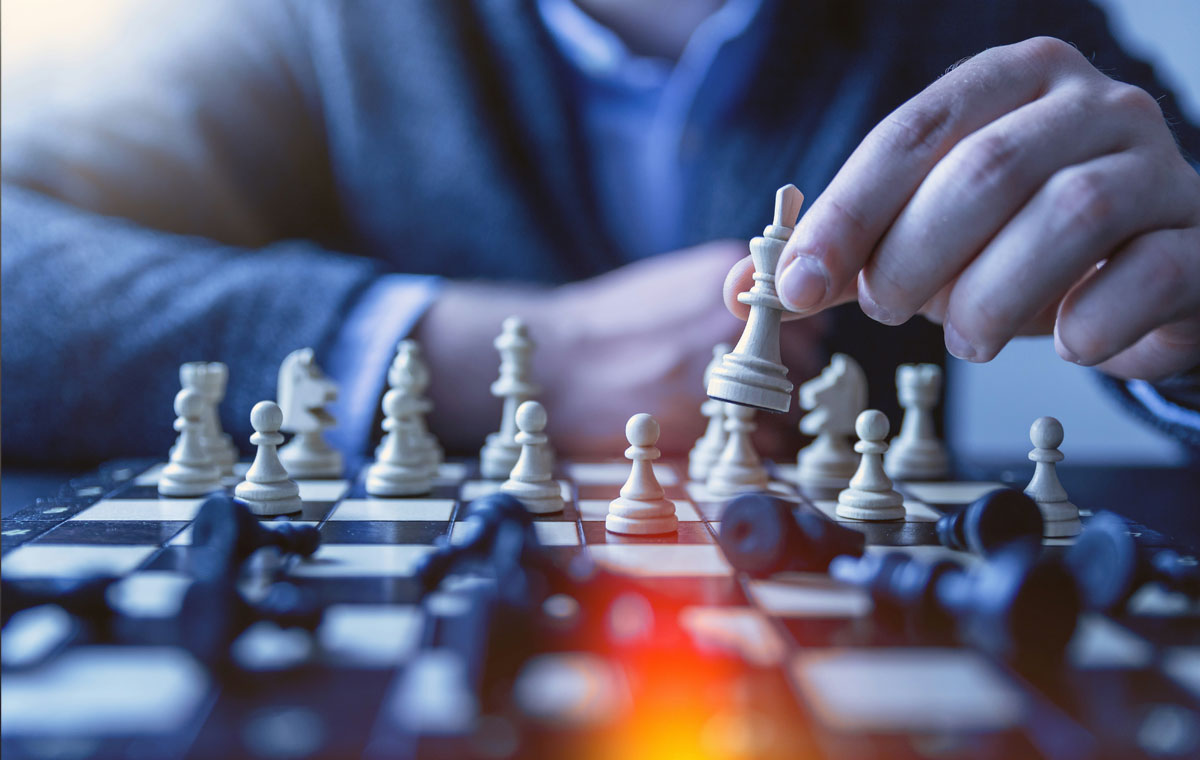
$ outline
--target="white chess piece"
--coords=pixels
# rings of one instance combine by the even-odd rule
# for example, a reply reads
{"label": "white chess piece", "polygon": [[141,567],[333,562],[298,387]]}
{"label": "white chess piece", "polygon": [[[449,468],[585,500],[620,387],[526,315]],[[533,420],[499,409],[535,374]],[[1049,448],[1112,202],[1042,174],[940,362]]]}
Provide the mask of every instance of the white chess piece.
{"label": "white chess piece", "polygon": [[906,480],[933,480],[946,478],[949,474],[949,458],[945,447],[937,436],[932,412],[939,400],[942,384],[942,369],[934,364],[905,364],[897,368],[896,377],[898,398],[905,411],[899,435],[891,441],[884,462],[890,477]]}
{"label": "white chess piece", "polygon": [[749,315],[741,338],[732,352],[725,355],[721,364],[712,374],[708,387],[708,395],[713,398],[778,412],[787,412],[790,406],[792,383],[786,379],[787,369],[782,363],[780,348],[780,329],[783,307],[778,297],[774,280],[777,263],[786,244],[791,235],[804,198],[795,186],[790,184],[777,190],[773,223],[765,228],[763,235],[750,240],[750,249],[755,268],[753,276],[754,284],[750,291],[738,295],[739,302],[749,305]]}
{"label": "white chess piece", "polygon": [[630,445],[624,455],[633,462],[630,475],[620,492],[620,497],[611,501],[606,519],[606,529],[612,533],[638,535],[664,534],[676,531],[678,523],[673,502],[665,498],[665,493],[654,472],[652,462],[661,456],[661,452],[654,446],[660,435],[659,423],[650,414],[637,414],[627,422],[626,435]]}
{"label": "white chess piece", "polygon": [[389,372],[389,384],[394,386],[390,379],[399,365],[408,362],[412,364],[412,373],[414,385],[414,392],[421,404],[421,414],[416,418],[420,429],[419,434],[424,438],[429,460],[429,465],[435,477],[438,469],[444,460],[444,450],[437,438],[428,430],[425,417],[432,412],[433,405],[426,395],[432,378],[419,343],[407,337],[397,343],[397,352]]}
{"label": "white chess piece", "polygon": [[724,448],[711,469],[706,484],[706,490],[717,496],[728,496],[740,493],[766,490],[769,482],[768,474],[752,444],[751,435],[756,426],[753,420],[754,410],[747,406],[728,404],[725,409],[727,440]]}
{"label": "white chess piece", "polygon": [[[689,463],[688,474],[690,479],[697,482],[705,482],[709,472],[724,447],[726,440],[726,433],[724,428],[726,403],[712,398],[705,400],[701,406],[701,412],[708,420],[704,434],[695,444],[689,453]],[[713,350],[713,357],[705,369],[703,380],[706,389],[712,373],[721,362],[724,355],[732,349],[725,342],[715,346]]]}
{"label": "white chess piece", "polygon": [[858,466],[860,457],[850,446],[848,439],[853,434],[857,417],[867,408],[866,376],[858,363],[846,354],[833,354],[830,364],[816,377],[800,386],[799,395],[800,406],[811,411],[800,420],[799,427],[802,433],[816,436],[812,443],[797,454],[797,483],[806,494],[820,498],[830,498],[847,487]]}
{"label": "white chess piece", "polygon": [[219,405],[225,396],[228,378],[228,367],[222,362],[186,362],[180,366],[181,387],[199,391],[206,401],[203,417],[203,443],[210,456],[220,469],[223,475],[232,476],[238,456],[237,448],[230,435],[223,432],[220,422]]}
{"label": "white chess piece", "polygon": [[1078,508],[1068,500],[1068,496],[1057,475],[1056,464],[1065,457],[1059,449],[1064,439],[1064,431],[1060,421],[1053,417],[1045,416],[1035,420],[1030,429],[1030,440],[1035,448],[1028,454],[1028,458],[1035,462],[1035,471],[1025,493],[1037,503],[1044,520],[1044,536],[1049,537],[1071,537],[1079,534],[1082,528]]}
{"label": "white chess piece", "polygon": [[517,461],[509,477],[501,487],[501,491],[519,500],[531,513],[542,514],[562,511],[564,504],[559,484],[552,477],[552,461],[548,455],[548,438],[543,432],[548,421],[544,407],[538,401],[526,401],[516,409],[515,420],[518,430],[516,440],[522,447]]}
{"label": "white chess piece", "polygon": [[324,407],[337,399],[338,391],[337,385],[327,377],[315,362],[313,348],[304,348],[293,352],[286,357],[280,367],[277,396],[283,415],[282,431],[296,434],[294,438],[279,450],[280,460],[292,476],[302,478],[319,478],[340,477],[343,472],[343,459],[341,453],[331,447],[324,438],[323,432],[337,423]]}
{"label": "white chess piece", "polygon": [[856,422],[856,431],[860,439],[855,448],[861,455],[859,467],[851,480],[848,488],[839,493],[836,513],[838,517],[855,520],[872,521],[902,520],[906,514],[901,495],[893,489],[893,484],[884,469],[883,456],[888,447],[886,441],[890,426],[885,415],[878,410],[868,409],[860,414]]}
{"label": "white chess piece", "polygon": [[257,447],[256,456],[245,476],[245,480],[236,486],[234,495],[256,515],[276,515],[297,512],[302,506],[297,483],[290,479],[288,472],[279,459],[277,447],[285,439],[279,432],[284,416],[278,405],[271,401],[261,401],[254,406],[251,412],[251,424],[256,432],[250,438],[250,442]]}
{"label": "white chess piece", "polygon": [[532,353],[536,345],[529,335],[527,326],[520,318],[513,316],[504,320],[502,331],[493,344],[501,356],[499,377],[490,387],[491,395],[504,399],[499,431],[488,435],[480,455],[480,471],[483,478],[498,479],[507,478],[515,465],[522,449],[515,439],[517,429],[515,420],[517,407],[538,393],[540,389],[531,381],[532,367]]}
{"label": "white chess piece", "polygon": [[406,361],[397,366],[392,388],[384,395],[383,408],[385,416],[383,427],[387,433],[377,452],[376,461],[368,468],[365,488],[368,494],[378,496],[410,496],[429,492],[433,487],[434,472],[430,466],[430,455],[423,427],[417,423],[417,418],[423,413],[424,407],[416,392],[416,383],[412,361]]}
{"label": "white chess piece", "polygon": [[177,443],[171,450],[170,458],[159,479],[158,492],[163,495],[172,497],[199,496],[221,489],[221,474],[220,469],[204,446],[204,416],[208,401],[198,390],[185,388],[177,393],[174,402],[174,410],[177,416],[174,426],[180,433]]}

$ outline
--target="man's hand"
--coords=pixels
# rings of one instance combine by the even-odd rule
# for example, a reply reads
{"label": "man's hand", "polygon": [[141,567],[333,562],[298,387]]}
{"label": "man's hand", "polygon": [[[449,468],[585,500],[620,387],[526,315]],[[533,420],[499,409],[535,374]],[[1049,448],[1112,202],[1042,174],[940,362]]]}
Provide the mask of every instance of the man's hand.
{"label": "man's hand", "polygon": [[[450,283],[421,323],[416,334],[428,358],[434,380],[430,390],[435,409],[430,421],[450,448],[478,447],[486,434],[498,428],[501,403],[488,393],[500,361],[492,345],[503,319],[513,313],[525,319],[538,346],[534,356],[534,380],[545,389],[539,397],[549,412],[552,445],[562,454],[577,456],[620,456],[628,444],[624,437],[625,422],[633,413],[654,413],[663,430],[658,447],[671,454],[685,453],[702,431],[705,421],[698,410],[705,397],[703,374],[716,342],[736,343],[743,325],[725,310],[716,284],[746,250],[745,243],[717,242],[637,262],[592,279],[549,289],[475,283]],[[816,321],[785,330],[785,352],[794,374],[817,369]],[[774,422],[777,415],[762,415]]]}
{"label": "man's hand", "polygon": [[[885,324],[898,325],[918,313],[944,324],[946,346],[953,355],[972,361],[990,361],[1015,335],[1054,332],[1057,351],[1062,358],[1122,376],[1155,379],[1200,363],[1200,176],[1181,156],[1156,101],[1144,90],[1106,78],[1069,44],[1049,37],[988,50],[959,65],[890,115],[870,132],[797,226],[778,266],[778,290],[785,305],[802,316],[856,298],[866,314]],[[745,317],[734,296],[750,287],[751,264],[743,260],[728,275],[725,292],[730,309]]]}

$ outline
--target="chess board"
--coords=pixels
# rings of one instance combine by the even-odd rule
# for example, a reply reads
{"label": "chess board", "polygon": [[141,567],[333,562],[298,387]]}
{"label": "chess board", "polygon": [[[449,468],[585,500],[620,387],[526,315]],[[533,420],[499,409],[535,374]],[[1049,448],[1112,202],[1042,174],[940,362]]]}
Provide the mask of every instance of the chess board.
{"label": "chess board", "polygon": [[[657,706],[622,705],[636,689],[592,653],[561,651],[539,655],[520,684],[513,714],[445,756],[529,757],[512,725],[552,724],[576,757],[1179,757],[1200,755],[1200,609],[1153,586],[1142,589],[1119,620],[1087,613],[1082,619],[1061,673],[1023,673],[952,642],[916,641],[874,623],[870,596],[816,573],[750,579],[733,571],[717,543],[722,502],[686,478],[680,462],[654,465],[680,520],[676,535],[626,538],[605,532],[605,511],[629,473],[628,462],[560,462],[556,470],[567,505],[563,513],[535,516],[535,533],[548,552],[565,563],[586,552],[597,564],[681,601],[680,621],[699,651],[741,664],[708,677],[704,669],[658,673],[687,687]],[[265,549],[251,558],[253,576],[291,581],[314,592],[327,607],[316,636],[254,625],[234,643],[233,657],[252,678],[232,688],[172,643],[189,578],[190,526],[202,499],[160,499],[155,488],[162,463],[116,462],[3,520],[3,578],[30,581],[109,574],[121,577],[108,594],[122,615],[115,642],[79,640],[63,612],[45,606],[18,614],[3,631],[2,748],[5,757],[330,757],[423,755],[403,740],[415,717],[453,735],[460,706],[439,691],[436,666],[421,648],[425,615],[413,567],[440,540],[461,541],[466,503],[499,487],[479,478],[473,461],[442,464],[433,493],[420,498],[370,499],[358,478],[300,481],[303,511],[286,519],[317,525],[323,542],[312,558],[281,557]],[[903,523],[854,525],[867,533],[869,552],[894,550],[975,562],[979,559],[938,546],[933,524],[940,514],[970,502],[999,482],[900,483],[909,516]],[[625,709],[643,718],[628,747],[597,740],[597,720]],[[833,502],[809,501],[791,486],[792,468],[772,466],[771,491],[832,516]],[[1061,551],[1071,539],[1046,539],[1047,551]],[[1150,544],[1162,538],[1146,529],[1139,539]]]}

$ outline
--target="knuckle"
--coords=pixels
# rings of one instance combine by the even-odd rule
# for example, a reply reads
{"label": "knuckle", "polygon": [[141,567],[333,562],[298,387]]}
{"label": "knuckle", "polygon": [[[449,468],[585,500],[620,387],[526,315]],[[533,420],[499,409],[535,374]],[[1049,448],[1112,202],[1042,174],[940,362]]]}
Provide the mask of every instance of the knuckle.
{"label": "knuckle", "polygon": [[960,145],[954,168],[969,185],[979,185],[990,186],[1003,181],[1012,174],[1019,152],[1019,147],[1017,143],[1005,135],[994,133],[985,133],[969,138]]}
{"label": "knuckle", "polygon": [[1114,82],[1105,97],[1105,102],[1112,108],[1120,112],[1132,113],[1158,120],[1162,119],[1162,112],[1157,100],[1145,90],[1136,86],[1118,82]]}
{"label": "knuckle", "polygon": [[1014,48],[1027,57],[1036,65],[1044,67],[1058,67],[1079,62],[1085,60],[1077,48],[1061,39],[1049,36],[1038,36],[1016,44]]}
{"label": "knuckle", "polygon": [[1102,172],[1089,169],[1075,169],[1061,172],[1052,179],[1048,189],[1053,213],[1060,229],[1063,233],[1087,236],[1093,236],[1108,228],[1112,220],[1116,199],[1110,184]]}
{"label": "knuckle", "polygon": [[881,122],[881,136],[892,149],[903,152],[926,151],[937,150],[951,132],[955,117],[953,107],[946,105],[930,105],[910,103],[893,112]]}

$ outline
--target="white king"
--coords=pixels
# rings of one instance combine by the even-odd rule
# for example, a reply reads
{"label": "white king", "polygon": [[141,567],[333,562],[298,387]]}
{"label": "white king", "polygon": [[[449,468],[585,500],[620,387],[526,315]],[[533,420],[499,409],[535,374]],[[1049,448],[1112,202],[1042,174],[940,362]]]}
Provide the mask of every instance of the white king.
{"label": "white king", "polygon": [[707,390],[711,398],[777,412],[786,412],[790,407],[792,383],[786,379],[787,369],[783,366],[780,353],[780,327],[783,309],[775,287],[775,271],[782,252],[791,235],[803,201],[803,195],[794,185],[790,184],[777,190],[773,223],[766,228],[761,236],[750,241],[751,256],[755,267],[754,284],[750,291],[738,295],[738,300],[750,307],[748,319],[740,340],[732,352],[725,355],[720,366],[713,371]]}

